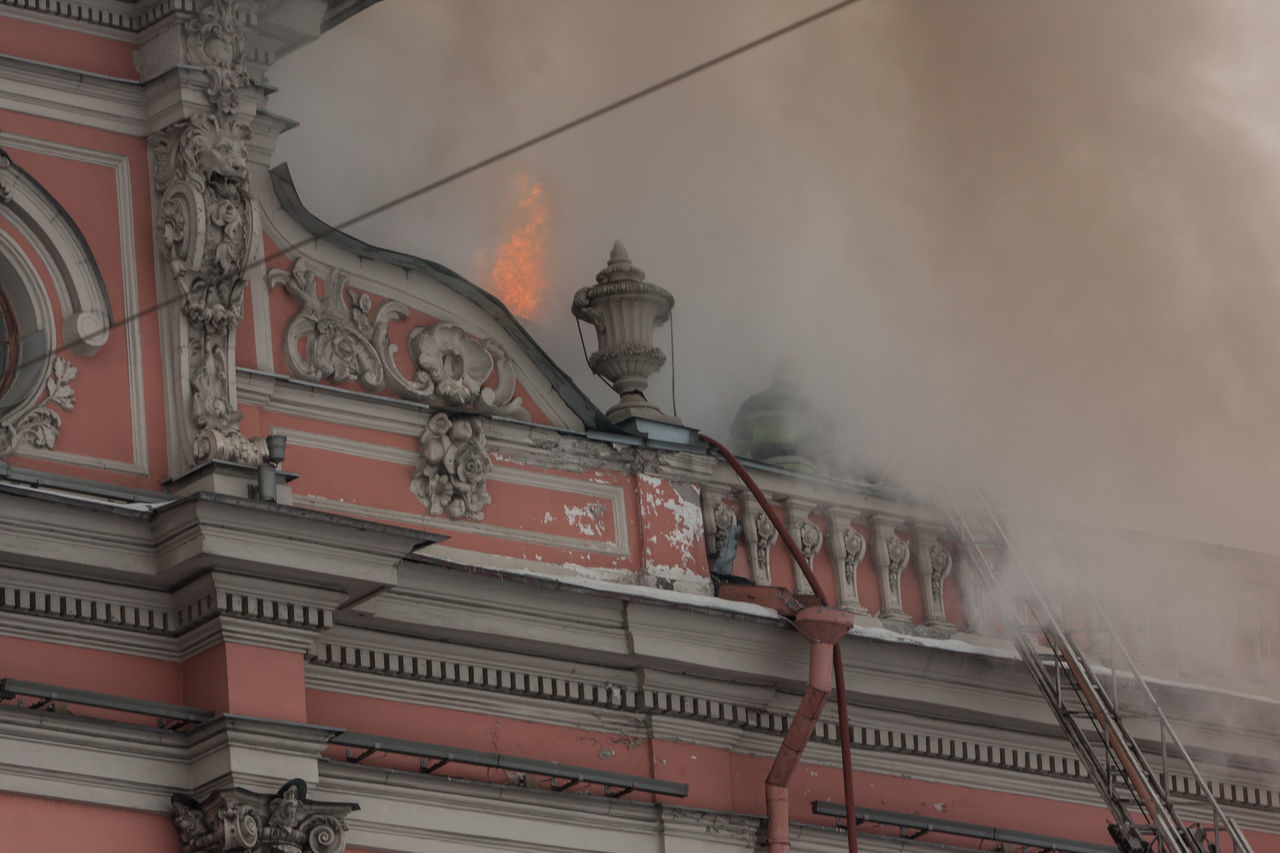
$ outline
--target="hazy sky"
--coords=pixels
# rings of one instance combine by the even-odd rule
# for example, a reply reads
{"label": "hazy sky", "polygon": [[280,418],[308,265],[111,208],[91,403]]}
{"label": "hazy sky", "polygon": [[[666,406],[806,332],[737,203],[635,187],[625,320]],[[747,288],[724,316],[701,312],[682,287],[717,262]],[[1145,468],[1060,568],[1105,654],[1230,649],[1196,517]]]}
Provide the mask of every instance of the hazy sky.
{"label": "hazy sky", "polygon": [[[440,261],[484,286],[493,250],[522,222],[516,187],[524,174],[545,186],[548,292],[533,334],[604,408],[614,396],[585,370],[568,307],[573,290],[590,282],[620,236],[638,265],[675,294],[677,401],[684,422],[723,434],[739,402],[768,384],[774,360],[790,354],[820,399],[845,413],[838,444],[855,463],[912,476],[928,460],[991,487],[1006,506],[1280,553],[1272,496],[1280,464],[1277,318],[1280,314],[1280,53],[1280,6],[1263,0],[1057,0],[866,0],[814,25],[352,229],[366,240]],[[277,160],[289,162],[305,204],[329,222],[350,216],[826,5],[788,0],[385,0],[274,67],[272,109],[303,122],[281,140]],[[650,397],[669,409],[665,373]]]}

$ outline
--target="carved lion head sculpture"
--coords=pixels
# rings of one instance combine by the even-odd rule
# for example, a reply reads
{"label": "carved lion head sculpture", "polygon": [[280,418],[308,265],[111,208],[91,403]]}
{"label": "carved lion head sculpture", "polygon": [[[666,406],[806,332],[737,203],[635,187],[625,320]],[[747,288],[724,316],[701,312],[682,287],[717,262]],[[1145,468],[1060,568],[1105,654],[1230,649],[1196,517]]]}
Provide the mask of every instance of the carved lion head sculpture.
{"label": "carved lion head sculpture", "polygon": [[248,177],[247,140],[252,136],[247,124],[207,114],[199,114],[192,117],[179,142],[179,158],[186,177],[200,179],[220,197],[229,198],[243,189]]}

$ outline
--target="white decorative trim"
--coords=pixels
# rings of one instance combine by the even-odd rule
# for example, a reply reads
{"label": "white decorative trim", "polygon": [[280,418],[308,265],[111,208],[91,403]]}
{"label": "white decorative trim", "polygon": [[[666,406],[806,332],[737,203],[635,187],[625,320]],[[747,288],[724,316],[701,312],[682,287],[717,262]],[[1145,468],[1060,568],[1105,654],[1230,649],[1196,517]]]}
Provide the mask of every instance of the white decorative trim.
{"label": "white decorative trim", "polygon": [[132,442],[132,459],[128,461],[113,460],[56,450],[23,450],[24,454],[118,473],[148,476],[150,472],[147,448],[147,428],[139,311],[139,288],[133,216],[134,212],[129,161],[126,156],[60,143],[0,131],[0,147],[66,159],[112,169],[116,187],[118,228],[120,240],[122,296],[127,363]]}
{"label": "white decorative trim", "polygon": [[173,624],[166,593],[141,590],[78,578],[70,578],[39,572],[0,568],[0,610],[52,617],[159,635],[168,633]]}
{"label": "white decorative trim", "polygon": [[[257,370],[275,374],[274,350],[269,297],[269,290],[266,275],[270,270],[262,263],[253,263],[246,275],[249,282],[249,295],[250,311],[253,323],[255,359]],[[238,399],[244,398],[243,389],[237,387]],[[237,372],[237,386],[243,380]]]}
{"label": "white decorative trim", "polygon": [[[534,404],[553,421],[577,429],[584,425],[558,395],[545,376],[531,367],[506,333],[496,327],[493,319],[471,300],[453,292],[425,273],[409,272],[394,266],[359,258],[334,244],[320,240],[293,221],[274,197],[259,198],[263,215],[263,231],[277,246],[292,247],[288,257],[295,262],[301,260],[314,269],[336,268],[346,271],[351,286],[423,312],[440,323],[454,324],[470,331],[483,329],[509,353],[516,353],[512,367],[515,379],[527,393],[526,401]],[[252,179],[260,186],[271,186],[271,179],[265,172],[255,171]],[[433,301],[424,300],[424,293],[428,293]]]}
{"label": "white decorative trim", "polygon": [[183,655],[179,653],[172,638],[166,635],[151,635],[125,629],[108,627],[87,623],[73,622],[36,615],[0,610],[0,635],[33,641],[122,654],[173,662],[183,660]]}
{"label": "white decorative trim", "polygon": [[[603,542],[467,520],[387,509],[301,493],[295,489],[294,505],[330,512],[363,516],[387,522],[409,526],[425,526],[443,532],[467,532],[501,539],[574,551],[583,551],[617,557],[630,557],[625,495],[620,486],[557,476],[523,468],[495,465],[487,474],[488,481],[506,483],[607,501],[611,509],[614,534],[611,540]],[[386,462],[412,468],[419,463],[418,453],[341,437],[287,428],[273,428],[271,433],[286,435],[288,444],[356,457]]]}
{"label": "white decorative trim", "polygon": [[146,4],[116,0],[57,0],[56,4],[45,0],[0,0],[0,14],[20,16],[22,12],[40,13],[42,23],[114,39],[136,42],[131,36],[178,10],[190,11],[194,0],[163,0]]}
{"label": "white decorative trim", "polygon": [[[306,669],[310,688],[479,712],[555,725],[569,725],[633,736],[651,718],[651,734],[663,739],[718,746],[753,755],[772,756],[795,708],[796,696],[778,693],[768,707],[706,696],[704,692],[646,686],[637,690],[589,679],[542,674],[532,670],[451,660],[446,646],[437,645],[431,653],[415,652],[402,638],[393,650],[382,646],[387,640],[370,631],[348,637],[320,639]],[[998,730],[988,725],[933,720],[875,708],[855,708],[852,736],[858,768],[901,776],[909,760],[913,778],[1090,803],[1097,797],[1079,760],[1057,736]],[[1264,819],[1280,826],[1280,791],[1253,784],[1214,782],[1220,800],[1233,807],[1274,813]],[[828,706],[805,756],[805,763],[832,767],[840,765],[835,707]],[[1171,790],[1184,798],[1189,789],[1185,769],[1171,765]],[[665,673],[656,671],[644,684],[663,680]]]}
{"label": "white decorative trim", "polygon": [[0,568],[0,634],[167,660],[184,660],[222,642],[236,642],[299,653],[311,650],[316,633],[333,627],[333,610],[344,597],[344,593],[213,571],[198,577],[174,593],[136,589],[86,580]]}
{"label": "white decorative trim", "polygon": [[[275,413],[402,436],[418,437],[426,420],[438,410],[422,403],[307,382],[268,372],[241,367],[237,368],[237,395],[242,403]],[[636,449],[613,443],[614,437],[592,439],[580,432],[554,426],[495,418],[490,421],[489,442],[494,448],[494,459],[577,473],[593,468],[634,469]],[[689,469],[710,464],[707,457],[686,453],[669,453],[656,457],[657,472],[683,482],[695,479]],[[682,468],[667,464],[677,460]]]}
{"label": "white decorative trim", "polygon": [[147,117],[142,86],[135,82],[85,73],[20,58],[0,55],[0,108],[134,137],[145,134]]}
{"label": "white decorative trim", "polygon": [[29,796],[42,796],[157,812],[166,810],[172,788],[185,786],[189,771],[184,735],[159,729],[150,729],[0,706],[0,789]]}

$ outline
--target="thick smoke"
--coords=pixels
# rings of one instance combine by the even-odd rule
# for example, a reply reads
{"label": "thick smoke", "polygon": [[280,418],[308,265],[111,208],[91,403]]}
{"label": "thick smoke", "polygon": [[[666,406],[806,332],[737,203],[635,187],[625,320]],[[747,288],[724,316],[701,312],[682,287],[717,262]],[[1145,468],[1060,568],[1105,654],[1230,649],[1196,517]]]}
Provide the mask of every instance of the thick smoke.
{"label": "thick smoke", "polygon": [[[1022,0],[866,0],[808,28],[353,229],[371,241],[434,258],[483,283],[486,270],[473,259],[500,244],[511,218],[511,176],[525,171],[547,187],[550,292],[535,336],[607,408],[613,395],[586,372],[568,311],[570,295],[602,266],[615,236],[625,240],[636,263],[675,293],[676,390],[684,422],[724,435],[739,402],[768,385],[775,360],[789,356],[814,399],[835,418],[830,461],[927,493],[935,469],[954,482],[978,482],[1010,511],[1095,525],[1280,554],[1271,499],[1280,453],[1279,335],[1277,147],[1280,9],[1266,3],[1188,0],[1029,2]],[[825,3],[458,0],[386,0],[275,67],[273,108],[304,123],[280,143],[307,203],[326,220],[340,220],[803,15]],[[1165,548],[1106,556],[1137,580],[1115,595],[1160,613],[1195,613],[1187,582],[1237,558],[1214,548]],[[1249,583],[1271,591],[1272,561],[1253,559]],[[669,409],[668,373],[654,379],[651,399]],[[1232,607],[1214,602],[1215,613],[1193,621],[1212,628]]]}

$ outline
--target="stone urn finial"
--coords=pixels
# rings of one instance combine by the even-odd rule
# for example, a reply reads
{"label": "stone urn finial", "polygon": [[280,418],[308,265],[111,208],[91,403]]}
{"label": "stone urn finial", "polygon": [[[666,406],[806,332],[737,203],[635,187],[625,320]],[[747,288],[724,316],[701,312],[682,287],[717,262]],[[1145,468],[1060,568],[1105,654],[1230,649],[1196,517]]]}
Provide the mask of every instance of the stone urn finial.
{"label": "stone urn finial", "polygon": [[650,376],[664,364],[666,357],[661,349],[653,345],[654,330],[669,319],[674,300],[673,295],[660,286],[646,282],[644,271],[633,265],[621,241],[615,241],[608,263],[596,276],[597,285],[580,288],[573,298],[572,311],[576,318],[590,322],[597,331],[598,349],[588,359],[589,368],[608,382],[622,399],[605,413],[612,422],[617,423],[635,417],[671,422],[675,421],[646,400],[644,393]]}

